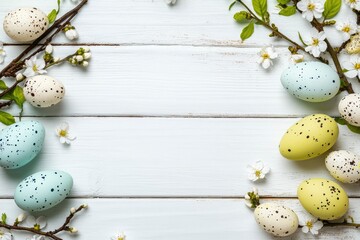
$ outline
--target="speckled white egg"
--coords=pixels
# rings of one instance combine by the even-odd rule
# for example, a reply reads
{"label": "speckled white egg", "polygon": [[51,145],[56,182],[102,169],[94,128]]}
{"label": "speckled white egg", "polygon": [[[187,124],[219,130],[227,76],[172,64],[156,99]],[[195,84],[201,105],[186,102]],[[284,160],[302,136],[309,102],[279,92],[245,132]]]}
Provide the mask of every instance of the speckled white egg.
{"label": "speckled white egg", "polygon": [[68,173],[61,171],[43,171],[34,174],[24,179],[17,187],[14,195],[14,199],[17,205],[22,209],[26,211],[36,212],[46,210],[51,208],[57,205],[63,201],[69,194],[73,186],[73,181],[72,177]]}
{"label": "speckled white egg", "polygon": [[22,121],[24,122],[15,123],[8,127],[2,130],[0,134],[0,166],[6,169],[14,169],[19,168],[27,164],[31,161],[38,155],[42,148],[44,140],[45,134],[45,130],[43,126],[40,122],[36,121]]}
{"label": "speckled white egg", "polygon": [[338,107],[340,113],[342,117],[343,118],[350,124],[354,126],[360,126],[360,94],[350,94],[341,99],[341,100]]}
{"label": "speckled white egg", "polygon": [[281,82],[283,86],[289,93],[297,98],[310,102],[323,102],[328,100],[336,96],[340,88],[340,80],[338,74],[328,65],[320,62],[316,62],[304,62],[292,65],[287,68],[283,73],[281,77]]}
{"label": "speckled white egg", "polygon": [[256,208],[254,212],[256,221],[265,231],[275,236],[282,236],[280,237],[288,236],[294,233],[298,228],[298,217],[294,211],[287,207],[270,203],[265,203],[260,205]]}
{"label": "speckled white egg", "polygon": [[36,8],[20,8],[7,14],[4,20],[3,26],[4,30],[9,37],[14,40],[20,42],[29,42],[33,41],[39,37],[47,30],[49,26],[49,22],[48,18],[46,14],[40,10]]}
{"label": "speckled white egg", "polygon": [[64,85],[59,81],[49,76],[43,75],[38,75],[27,79],[24,86],[24,95],[27,101],[33,106],[41,108],[45,108],[53,106],[59,103],[63,99],[65,92]]}
{"label": "speckled white egg", "polygon": [[357,155],[349,151],[341,150],[339,151],[335,151],[330,153],[327,157],[325,161],[326,167],[332,176],[336,179],[342,182],[347,183],[354,183],[360,181],[360,156]]}

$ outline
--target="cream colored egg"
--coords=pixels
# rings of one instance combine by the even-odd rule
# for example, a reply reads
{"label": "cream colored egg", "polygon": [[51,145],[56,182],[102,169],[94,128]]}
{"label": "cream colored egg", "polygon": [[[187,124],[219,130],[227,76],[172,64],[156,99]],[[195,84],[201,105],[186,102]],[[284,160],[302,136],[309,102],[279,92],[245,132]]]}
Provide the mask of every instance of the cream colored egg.
{"label": "cream colored egg", "polygon": [[36,8],[20,8],[9,13],[5,18],[3,25],[4,30],[9,37],[18,42],[29,42],[33,41],[39,37],[47,30],[49,26],[49,22],[48,18],[46,14],[40,10]]}
{"label": "cream colored egg", "polygon": [[341,99],[341,100],[338,107],[340,113],[342,117],[343,118],[350,124],[354,126],[360,126],[360,94],[350,94]]}
{"label": "cream colored egg", "polygon": [[335,151],[330,153],[327,157],[325,161],[326,167],[332,176],[336,179],[342,182],[347,183],[354,183],[360,181],[360,156],[357,155],[349,151],[341,150],[339,151]]}
{"label": "cream colored egg", "polygon": [[359,33],[351,37],[350,42],[346,45],[345,50],[346,50],[348,54],[359,54],[360,52],[360,35]]}
{"label": "cream colored egg", "polygon": [[338,219],[345,215],[348,210],[349,206],[349,200],[347,194],[343,188],[338,184],[332,181],[326,179],[318,178],[314,178],[302,182],[299,186],[297,192],[298,198],[302,206],[312,215],[322,220],[333,220]]}
{"label": "cream colored egg", "polygon": [[24,88],[24,95],[27,101],[32,105],[36,107],[43,108],[49,107],[53,106],[57,104],[64,98],[65,92],[64,85],[59,81],[49,76],[45,75],[37,75],[26,80]]}
{"label": "cream colored egg", "polygon": [[260,205],[256,208],[254,212],[256,221],[265,231],[275,236],[282,236],[280,237],[288,236],[294,233],[298,228],[298,218],[294,211],[287,207],[270,203],[265,203]]}

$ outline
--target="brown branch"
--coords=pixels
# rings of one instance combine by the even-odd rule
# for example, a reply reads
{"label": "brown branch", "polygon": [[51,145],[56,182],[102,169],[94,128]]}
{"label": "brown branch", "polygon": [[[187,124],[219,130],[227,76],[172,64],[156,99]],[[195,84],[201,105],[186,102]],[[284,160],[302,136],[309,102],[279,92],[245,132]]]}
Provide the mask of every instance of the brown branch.
{"label": "brown branch", "polygon": [[[45,32],[28,47],[17,57],[4,68],[0,73],[0,78],[5,76],[6,77],[15,77],[16,72],[22,69],[24,64],[25,60],[44,50],[47,44],[51,42],[54,36],[62,30],[64,26],[68,23],[77,15],[79,11],[89,0],[82,0],[76,7],[65,14],[60,18],[54,22],[52,26],[48,28]],[[37,47],[38,49],[33,52],[28,58],[24,58]],[[47,38],[44,43],[43,42],[39,48],[38,46],[47,36]]]}
{"label": "brown branch", "polygon": [[64,240],[61,238],[56,236],[56,234],[61,233],[59,232],[67,231],[69,232],[71,228],[70,229],[69,224],[76,214],[86,208],[86,205],[82,205],[76,209],[75,212],[71,212],[65,220],[64,224],[60,227],[52,231],[45,232],[40,230],[36,230],[35,228],[27,227],[20,226],[15,224],[14,225],[10,225],[5,223],[0,223],[0,227],[5,228],[9,230],[14,230],[18,231],[29,232],[39,235],[45,236],[50,238],[54,240]]}
{"label": "brown branch", "polygon": [[10,101],[0,102],[0,109],[11,105],[13,101],[11,99]]}

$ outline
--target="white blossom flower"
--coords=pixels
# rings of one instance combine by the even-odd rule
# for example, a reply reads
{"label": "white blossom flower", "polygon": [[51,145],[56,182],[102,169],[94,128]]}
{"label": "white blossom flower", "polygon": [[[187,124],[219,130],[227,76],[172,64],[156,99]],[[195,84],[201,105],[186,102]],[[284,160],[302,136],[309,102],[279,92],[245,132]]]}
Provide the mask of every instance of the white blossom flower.
{"label": "white blossom flower", "polygon": [[1,65],[4,61],[6,56],[6,51],[4,49],[3,42],[0,41],[0,63]]}
{"label": "white blossom flower", "polygon": [[126,237],[124,233],[119,233],[117,234],[112,237],[111,236],[111,240],[126,240]]}
{"label": "white blossom flower", "polygon": [[27,217],[28,216],[24,213],[22,213],[17,217],[16,221],[19,223],[23,222]]}
{"label": "white blossom flower", "polygon": [[46,46],[45,51],[47,54],[52,54],[53,52],[53,46],[50,44]]}
{"label": "white blossom flower", "polygon": [[344,73],[347,77],[351,78],[355,78],[356,76],[360,77],[360,55],[351,55],[350,57],[350,61],[345,62],[343,63],[343,67],[344,67],[346,71]]}
{"label": "white blossom flower", "polygon": [[248,192],[245,196],[245,205],[250,208],[255,208],[260,204],[259,201],[260,199],[257,188],[253,187],[253,188],[252,192]]}
{"label": "white blossom flower", "polygon": [[46,65],[45,61],[43,58],[39,58],[38,60],[38,55],[36,55],[25,61],[26,69],[23,73],[23,75],[27,77],[31,77],[36,75],[43,74],[47,73],[46,69],[45,71],[44,69]]}
{"label": "white blossom flower", "polygon": [[31,239],[27,238],[29,240],[45,240],[46,238],[44,236],[40,235],[33,235]]}
{"label": "white blossom flower", "polygon": [[300,54],[291,54],[291,59],[290,57],[291,62],[295,64],[298,63],[303,62],[304,60],[304,55]]}
{"label": "white blossom flower", "polygon": [[301,0],[301,1],[297,3],[297,7],[298,7],[301,12],[302,10],[302,16],[307,20],[311,22],[314,18],[318,19],[322,17],[322,14],[324,10],[324,0]]}
{"label": "white blossom flower", "polygon": [[358,11],[360,11],[360,0],[345,0],[345,3],[350,6],[350,8],[354,9]]}
{"label": "white blossom flower", "polygon": [[258,59],[257,63],[262,65],[261,66],[265,69],[269,69],[268,68],[273,65],[273,61],[272,60],[277,58],[278,56],[278,54],[272,46],[271,47],[267,47],[262,49],[258,54],[260,58]]}
{"label": "white blossom flower", "polygon": [[326,38],[325,32],[318,32],[314,27],[311,31],[311,38],[304,41],[307,45],[304,49],[315,57],[319,57],[321,53],[326,51],[327,47],[327,43],[324,41]]}
{"label": "white blossom flower", "polygon": [[344,40],[346,41],[350,39],[351,35],[357,33],[358,29],[358,27],[355,21],[349,19],[343,22],[337,22],[336,27],[337,30],[340,31],[341,31],[343,39]]}
{"label": "white blossom flower", "polygon": [[74,27],[73,29],[70,29],[65,32],[65,34],[66,38],[67,38],[72,41],[78,39],[79,36],[77,31]]}
{"label": "white blossom flower", "polygon": [[26,219],[26,225],[35,229],[38,230],[44,229],[47,225],[46,217],[42,216],[35,218],[36,217],[29,215]]}
{"label": "white blossom flower", "polygon": [[302,216],[299,220],[299,225],[302,226],[302,232],[306,233],[310,232],[311,234],[316,235],[320,232],[319,231],[323,226],[323,222],[321,221],[309,214],[302,214],[305,216]]}
{"label": "white blossom flower", "polygon": [[166,4],[170,5],[174,5],[175,4],[177,0],[164,0]]}
{"label": "white blossom flower", "polygon": [[76,137],[71,135],[71,133],[69,131],[69,124],[66,122],[62,122],[56,129],[56,134],[60,139],[60,141],[62,144],[67,143],[65,144],[70,144],[71,142],[72,141],[76,139]]}
{"label": "white blossom flower", "polygon": [[0,228],[0,240],[12,240],[13,238],[13,237],[12,233],[8,230],[4,228]]}
{"label": "white blossom flower", "polygon": [[262,161],[258,161],[253,165],[248,165],[247,168],[248,174],[248,178],[252,181],[256,181],[260,179],[264,179],[267,173],[269,173],[270,169],[269,167],[265,166],[263,162]]}

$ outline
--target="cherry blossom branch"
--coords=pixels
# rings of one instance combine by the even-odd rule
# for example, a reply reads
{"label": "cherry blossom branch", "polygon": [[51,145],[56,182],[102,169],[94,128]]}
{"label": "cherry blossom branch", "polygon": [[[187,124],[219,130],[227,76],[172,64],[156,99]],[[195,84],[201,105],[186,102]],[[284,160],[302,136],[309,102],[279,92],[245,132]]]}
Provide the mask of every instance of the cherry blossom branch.
{"label": "cherry blossom branch", "polygon": [[14,230],[19,231],[28,232],[43,236],[48,237],[54,240],[63,240],[63,239],[55,235],[61,232],[69,232],[73,233],[77,232],[73,228],[68,225],[78,212],[82,211],[82,210],[87,208],[87,204],[83,204],[74,211],[71,211],[67,218],[65,220],[64,224],[55,230],[46,232],[44,231],[29,227],[19,226],[17,222],[16,222],[12,225],[4,223],[5,222],[0,222],[0,227],[10,230]]}
{"label": "cherry blossom branch", "polygon": [[[65,14],[60,18],[54,22],[52,26],[48,28],[45,32],[28,47],[17,57],[4,68],[0,73],[0,78],[5,77],[15,77],[16,73],[23,68],[24,62],[31,57],[44,50],[47,44],[48,44],[52,41],[53,37],[59,33],[79,12],[84,5],[89,1],[87,0],[82,0],[77,6]],[[39,46],[40,42],[45,39],[44,43]],[[27,55],[36,49],[30,56]]]}

